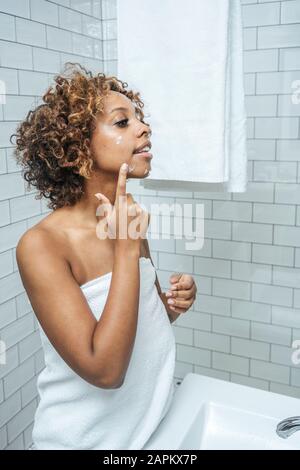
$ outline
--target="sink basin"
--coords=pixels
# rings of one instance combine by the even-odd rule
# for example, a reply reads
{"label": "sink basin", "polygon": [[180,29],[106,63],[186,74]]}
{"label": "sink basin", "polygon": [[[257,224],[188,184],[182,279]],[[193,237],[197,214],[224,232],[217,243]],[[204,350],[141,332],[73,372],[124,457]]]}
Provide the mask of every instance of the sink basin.
{"label": "sink basin", "polygon": [[192,373],[188,373],[174,394],[173,400],[168,412],[146,444],[143,449],[194,450],[247,450],[264,450],[273,449],[300,450],[300,431],[295,433],[287,439],[280,438],[276,432],[276,426],[281,420],[291,416],[300,415],[300,400],[290,397]]}

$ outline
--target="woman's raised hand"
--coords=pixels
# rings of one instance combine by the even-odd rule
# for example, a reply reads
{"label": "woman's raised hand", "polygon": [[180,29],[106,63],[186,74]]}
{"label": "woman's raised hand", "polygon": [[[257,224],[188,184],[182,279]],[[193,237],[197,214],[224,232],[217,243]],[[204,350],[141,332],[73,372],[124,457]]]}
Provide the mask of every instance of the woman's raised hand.
{"label": "woman's raised hand", "polygon": [[[137,202],[135,201],[130,193],[126,193],[126,181],[128,169],[128,164],[123,164],[120,168],[114,205],[111,204],[108,198],[101,193],[97,193],[94,195],[105,203],[98,206],[96,216],[105,215],[97,225],[97,234],[98,238],[107,238],[107,236],[116,239],[116,248],[121,248],[127,251],[128,250],[140,252],[140,246],[142,239],[144,239],[149,225],[150,217],[149,213],[141,208]],[[102,213],[106,208],[106,214]],[[107,225],[107,231],[104,229]]]}

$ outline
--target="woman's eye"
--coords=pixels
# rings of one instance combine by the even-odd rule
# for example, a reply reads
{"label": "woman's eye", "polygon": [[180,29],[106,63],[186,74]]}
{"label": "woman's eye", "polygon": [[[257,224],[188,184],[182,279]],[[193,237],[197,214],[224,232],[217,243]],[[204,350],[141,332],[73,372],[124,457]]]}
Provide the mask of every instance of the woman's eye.
{"label": "woman's eye", "polygon": [[[124,119],[120,121],[115,124],[118,125],[120,127],[126,127],[122,124],[124,123],[126,124],[128,123],[128,119]],[[143,119],[140,119],[138,120],[144,124],[146,124]]]}
{"label": "woman's eye", "polygon": [[[127,125],[128,119],[124,119],[118,122],[117,123],[118,127],[121,123],[126,123]],[[122,124],[121,127],[124,127]]]}

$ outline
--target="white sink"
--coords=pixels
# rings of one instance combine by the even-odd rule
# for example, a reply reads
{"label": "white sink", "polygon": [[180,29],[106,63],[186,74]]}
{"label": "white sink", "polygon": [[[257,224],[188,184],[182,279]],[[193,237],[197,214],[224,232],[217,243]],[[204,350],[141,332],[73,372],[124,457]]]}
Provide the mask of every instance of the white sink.
{"label": "white sink", "polygon": [[143,449],[172,450],[178,449],[189,450],[213,449],[218,450],[275,449],[300,450],[300,430],[286,439],[280,438],[276,432],[276,426],[281,420],[293,416],[300,416],[300,399],[290,397],[192,373],[188,373],[181,384],[176,390],[171,406],[167,414],[149,440]]}

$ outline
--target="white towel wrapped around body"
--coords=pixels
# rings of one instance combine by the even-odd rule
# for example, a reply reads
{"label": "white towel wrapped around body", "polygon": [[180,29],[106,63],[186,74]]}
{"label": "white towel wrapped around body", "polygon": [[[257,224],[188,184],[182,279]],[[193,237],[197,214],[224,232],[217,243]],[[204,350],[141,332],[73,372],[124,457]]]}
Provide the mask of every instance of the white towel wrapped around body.
{"label": "white towel wrapped around body", "polygon": [[[117,389],[102,389],[92,385],[83,379],[68,366],[52,345],[39,324],[46,366],[40,374],[37,383],[40,399],[36,412],[32,436],[33,440],[32,450],[77,450],[124,449],[138,450],[142,448],[168,411],[174,394],[175,338],[165,307],[158,294],[155,284],[155,269],[149,258],[140,257],[140,292],[137,328],[134,346],[123,385]],[[112,273],[108,273],[87,283],[80,287],[96,319],[99,320],[108,296]]]}

